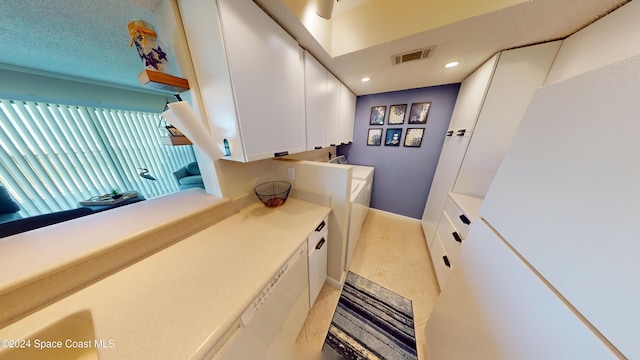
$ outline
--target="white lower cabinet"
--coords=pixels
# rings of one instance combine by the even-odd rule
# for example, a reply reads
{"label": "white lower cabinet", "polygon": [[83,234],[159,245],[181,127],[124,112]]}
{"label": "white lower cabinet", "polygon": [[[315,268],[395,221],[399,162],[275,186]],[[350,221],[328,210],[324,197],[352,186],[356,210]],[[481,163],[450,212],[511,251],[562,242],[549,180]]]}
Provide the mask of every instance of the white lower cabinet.
{"label": "white lower cabinet", "polygon": [[587,323],[582,319],[540,278],[527,266],[483,220],[472,226],[468,242],[462,250],[445,288],[442,292],[426,326],[426,346],[429,360],[486,360],[509,359],[527,360],[552,359],[618,359]]}
{"label": "white lower cabinet", "polygon": [[227,360],[281,359],[286,358],[308,314],[309,308],[308,266],[307,259],[307,246],[305,242],[296,252],[285,266],[278,271],[270,283],[277,282],[273,287],[266,287],[243,314],[240,319],[227,332],[228,336],[223,336],[218,345],[209,354],[208,359]]}
{"label": "white lower cabinet", "polygon": [[[483,198],[454,193],[449,193],[444,210],[441,214],[434,238],[431,244],[430,249],[432,257],[432,261],[437,272],[439,268],[444,272],[447,262],[452,269],[457,261],[458,256],[469,233],[470,225],[473,221],[477,221],[478,214]],[[444,287],[447,277],[445,276],[437,276],[440,288]],[[446,261],[441,257],[446,255]],[[436,248],[441,245],[442,250]],[[440,255],[439,252],[444,252],[444,255]]]}
{"label": "white lower cabinet", "polygon": [[440,285],[441,289],[446,282],[452,269],[451,262],[448,257],[439,235],[436,233],[430,250],[433,264],[438,282]]}
{"label": "white lower cabinet", "polygon": [[327,278],[328,236],[328,218],[325,218],[315,229],[313,233],[309,237],[307,242],[308,246],[308,251],[309,283],[309,307],[312,307]]}

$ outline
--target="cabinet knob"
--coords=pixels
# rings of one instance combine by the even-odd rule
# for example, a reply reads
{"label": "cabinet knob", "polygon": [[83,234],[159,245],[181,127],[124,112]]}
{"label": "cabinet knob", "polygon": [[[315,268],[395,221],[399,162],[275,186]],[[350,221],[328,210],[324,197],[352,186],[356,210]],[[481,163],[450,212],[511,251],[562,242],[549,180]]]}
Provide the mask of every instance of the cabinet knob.
{"label": "cabinet knob", "polygon": [[452,235],[457,242],[462,243],[462,239],[460,235],[456,232],[454,231],[452,234]]}
{"label": "cabinet knob", "polygon": [[442,257],[445,265],[446,266],[449,268],[451,267],[448,257],[445,255]]}
{"label": "cabinet knob", "polygon": [[463,214],[459,216],[460,220],[465,224],[468,225],[472,222]]}

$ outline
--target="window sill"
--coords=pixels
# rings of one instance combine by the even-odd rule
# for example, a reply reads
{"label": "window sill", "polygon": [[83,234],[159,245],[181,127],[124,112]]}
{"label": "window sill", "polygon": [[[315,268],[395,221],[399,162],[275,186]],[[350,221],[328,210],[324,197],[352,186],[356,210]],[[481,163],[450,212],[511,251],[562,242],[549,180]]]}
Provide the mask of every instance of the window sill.
{"label": "window sill", "polygon": [[41,308],[177,242],[221,220],[235,211],[232,206],[220,206],[230,201],[210,195],[199,189],[192,189],[137,203],[0,239],[0,263],[4,264],[0,278],[0,296],[4,301],[0,308],[0,327]]}

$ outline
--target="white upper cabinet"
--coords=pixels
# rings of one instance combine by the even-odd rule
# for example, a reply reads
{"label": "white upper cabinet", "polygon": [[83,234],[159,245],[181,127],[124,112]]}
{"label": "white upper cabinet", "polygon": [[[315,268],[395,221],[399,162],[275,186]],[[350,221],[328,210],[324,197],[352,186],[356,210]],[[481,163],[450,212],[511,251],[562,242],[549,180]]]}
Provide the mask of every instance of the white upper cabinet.
{"label": "white upper cabinet", "polygon": [[340,119],[339,144],[346,144],[353,141],[354,124],[355,120],[356,97],[344,84],[340,84]]}
{"label": "white upper cabinet", "polygon": [[304,52],[305,76],[306,131],[307,149],[312,150],[318,147],[323,147],[353,142],[353,131],[355,114],[356,96],[330,72],[309,53]]}
{"label": "white upper cabinet", "polygon": [[559,49],[561,41],[558,41],[506,51],[501,53],[478,117],[476,124],[453,190],[455,192],[481,197],[485,196],[516,131],[523,117],[536,89],[542,86]]}
{"label": "white upper cabinet", "polygon": [[341,82],[332,74],[327,71],[327,125],[327,145],[340,145],[340,99],[341,101],[340,92]]}
{"label": "white upper cabinet", "polygon": [[464,129],[468,132],[472,132],[476,123],[490,83],[500,54],[496,54],[462,82],[458,95],[448,130],[454,130],[454,136],[456,131]]}
{"label": "white upper cabinet", "polygon": [[326,84],[327,80],[327,72],[323,65],[321,64],[306,51],[304,55],[305,75],[306,135],[307,149],[312,150],[318,146],[322,147],[328,144],[327,139],[327,88]]}
{"label": "white upper cabinet", "polygon": [[228,140],[231,154],[227,159],[245,162],[273,157],[276,152],[300,152],[306,150],[305,126],[304,69],[303,52],[294,39],[290,36],[252,1],[222,0],[193,1],[179,0],[180,10],[203,102],[213,135],[218,139],[222,148],[223,139]]}

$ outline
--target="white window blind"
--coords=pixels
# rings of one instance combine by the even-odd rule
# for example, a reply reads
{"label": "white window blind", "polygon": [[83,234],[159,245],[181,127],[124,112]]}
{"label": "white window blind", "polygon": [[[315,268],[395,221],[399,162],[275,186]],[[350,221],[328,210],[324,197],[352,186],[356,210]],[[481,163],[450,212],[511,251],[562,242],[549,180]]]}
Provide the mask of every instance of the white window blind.
{"label": "white window blind", "polygon": [[[159,125],[162,120],[159,114],[142,112],[4,100],[0,100],[0,182],[6,187],[22,208],[21,216],[29,216],[76,208],[79,201],[95,196],[108,193],[112,187],[118,187],[122,191],[138,191],[147,198],[151,198],[178,191],[177,183],[172,173],[196,159],[191,146],[165,146],[161,144]],[[156,181],[144,179],[139,176],[140,169],[147,169]]]}

